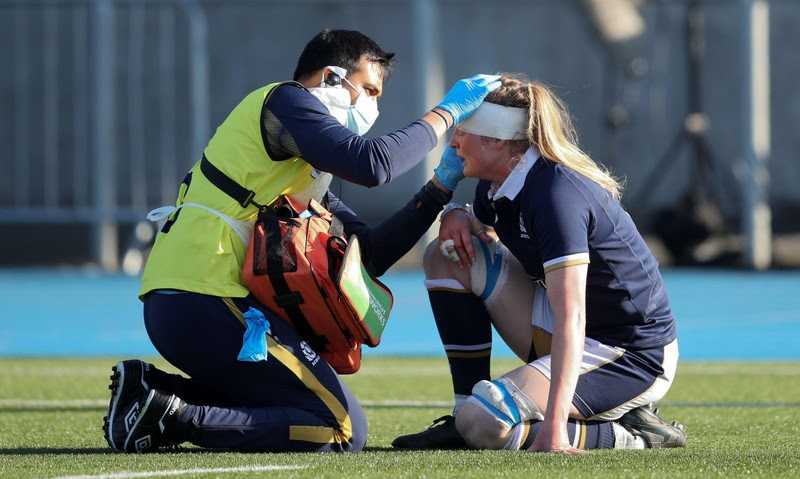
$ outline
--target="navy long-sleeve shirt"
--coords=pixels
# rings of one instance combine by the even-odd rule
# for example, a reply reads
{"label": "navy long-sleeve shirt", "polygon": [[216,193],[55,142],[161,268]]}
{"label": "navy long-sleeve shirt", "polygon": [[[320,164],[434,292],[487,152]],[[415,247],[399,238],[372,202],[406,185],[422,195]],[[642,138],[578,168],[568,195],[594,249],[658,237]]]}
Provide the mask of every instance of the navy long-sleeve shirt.
{"label": "navy long-sleeve shirt", "polygon": [[[437,137],[431,125],[424,121],[418,120],[399,130],[371,139],[358,136],[340,124],[320,101],[309,92],[293,83],[286,83],[276,87],[266,102],[265,115],[273,114],[296,144],[297,150],[292,152],[316,168],[330,173],[347,181],[369,187],[385,183],[415,167],[437,143]],[[269,121],[262,117],[262,122]]]}
{"label": "navy long-sleeve shirt", "polygon": [[[267,124],[272,113],[285,131],[273,132],[276,136],[288,133],[292,141],[282,140],[282,147],[293,156],[299,156],[317,169],[331,173],[345,180],[365,186],[375,186],[389,181],[415,167],[437,143],[437,137],[431,125],[420,119],[401,129],[373,139],[360,137],[341,125],[318,99],[295,83],[287,83],[276,87],[267,101],[262,123]],[[432,224],[443,206],[422,190],[417,195],[377,227],[368,227],[356,213],[330,192],[328,194],[330,211],[343,222],[345,234],[358,236],[365,265],[378,277],[411,249]]]}
{"label": "navy long-sleeve shirt", "polygon": [[355,234],[359,239],[364,264],[374,275],[379,276],[409,251],[428,229],[444,206],[422,189],[412,199],[377,227],[369,227],[348,207],[329,191],[329,209],[343,223],[345,232],[349,236]]}

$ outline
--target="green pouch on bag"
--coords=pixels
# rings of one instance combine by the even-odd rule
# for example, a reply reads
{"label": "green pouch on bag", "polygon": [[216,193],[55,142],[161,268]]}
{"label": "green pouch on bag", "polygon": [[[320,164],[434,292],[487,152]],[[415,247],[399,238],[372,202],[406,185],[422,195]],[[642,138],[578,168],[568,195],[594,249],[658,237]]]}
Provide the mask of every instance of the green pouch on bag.
{"label": "green pouch on bag", "polygon": [[342,261],[342,265],[336,280],[336,285],[356,318],[356,323],[347,328],[352,332],[360,333],[356,339],[371,347],[377,346],[388,321],[393,302],[393,297],[390,289],[371,275],[362,264],[359,242],[356,236],[352,235],[349,240]]}

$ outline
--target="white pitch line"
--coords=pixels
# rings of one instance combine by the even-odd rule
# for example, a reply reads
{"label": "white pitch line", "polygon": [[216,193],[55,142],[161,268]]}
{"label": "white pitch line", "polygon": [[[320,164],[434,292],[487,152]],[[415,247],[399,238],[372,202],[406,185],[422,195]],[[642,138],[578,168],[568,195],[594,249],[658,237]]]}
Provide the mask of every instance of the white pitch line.
{"label": "white pitch line", "polygon": [[364,407],[412,407],[421,408],[452,407],[453,405],[453,401],[432,401],[410,400],[381,400],[373,401],[365,400],[358,402]]}
{"label": "white pitch line", "polygon": [[249,466],[222,468],[201,468],[177,470],[165,470],[134,472],[130,471],[93,475],[67,476],[62,476],[52,479],[128,479],[153,477],[176,476],[190,474],[205,474],[235,472],[252,472],[284,470],[302,469],[306,467],[294,465],[288,466],[268,465],[266,466]]}

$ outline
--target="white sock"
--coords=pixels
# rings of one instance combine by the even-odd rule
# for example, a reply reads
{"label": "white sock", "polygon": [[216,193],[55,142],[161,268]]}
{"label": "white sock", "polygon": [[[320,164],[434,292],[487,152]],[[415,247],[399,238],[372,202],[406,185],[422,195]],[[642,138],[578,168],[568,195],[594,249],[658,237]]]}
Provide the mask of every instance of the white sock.
{"label": "white sock", "polygon": [[522,422],[515,425],[511,430],[508,439],[506,443],[503,447],[504,450],[519,450],[522,445],[524,438],[525,433],[528,426],[526,423]]}
{"label": "white sock", "polygon": [[452,415],[455,417],[457,414],[458,410],[462,407],[465,402],[470,396],[468,395],[464,395],[456,394],[455,397],[455,401]]}
{"label": "white sock", "polygon": [[614,449],[644,449],[647,447],[643,438],[638,436],[634,436],[631,432],[616,422],[612,422],[612,426],[615,438]]}

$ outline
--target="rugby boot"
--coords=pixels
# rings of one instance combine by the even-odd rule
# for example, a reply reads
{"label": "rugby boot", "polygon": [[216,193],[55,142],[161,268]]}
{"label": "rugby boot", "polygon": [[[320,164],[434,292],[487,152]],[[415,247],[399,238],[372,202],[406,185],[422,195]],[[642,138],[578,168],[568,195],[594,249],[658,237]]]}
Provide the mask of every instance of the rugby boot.
{"label": "rugby boot", "polygon": [[175,395],[162,392],[152,388],[142,402],[142,407],[124,443],[124,452],[137,453],[153,452],[164,446],[171,446],[164,436],[165,429],[176,422],[179,415],[185,407],[185,403]]}
{"label": "rugby boot", "polygon": [[150,372],[155,370],[154,365],[138,360],[125,360],[112,367],[111,383],[109,387],[111,394],[108,413],[104,418],[103,428],[105,439],[112,449],[119,451],[123,451],[123,445],[137,417],[142,406],[141,401],[145,398],[150,389],[146,378]]}
{"label": "rugby boot", "polygon": [[417,433],[398,437],[393,441],[391,445],[396,448],[413,449],[468,449],[469,447],[457,430],[455,424],[455,417],[451,415],[447,415],[436,419],[433,423],[427,430]]}
{"label": "rugby boot", "polygon": [[685,447],[689,441],[684,431],[684,426],[675,422],[668,423],[658,416],[658,410],[653,410],[649,405],[633,409],[625,413],[618,421],[618,422],[635,436],[642,437],[650,448],[662,448]]}

